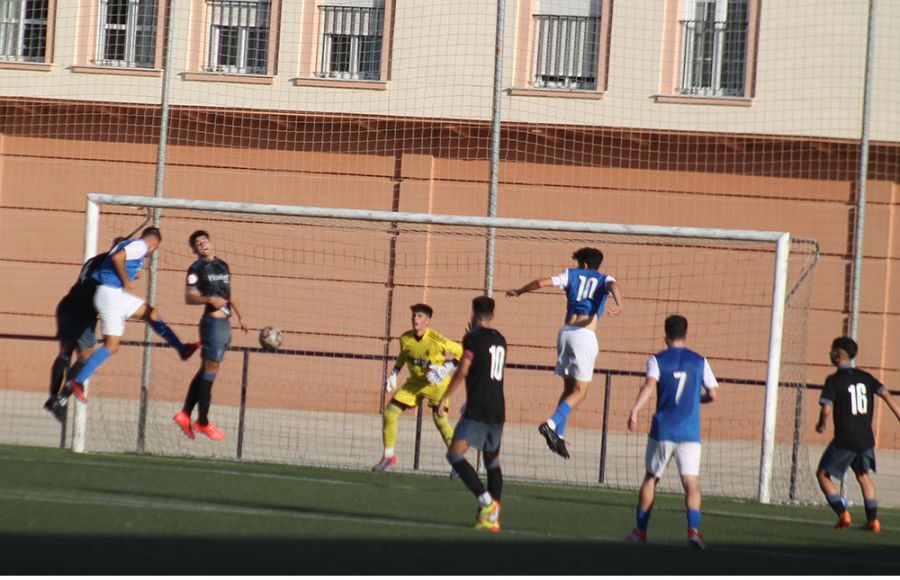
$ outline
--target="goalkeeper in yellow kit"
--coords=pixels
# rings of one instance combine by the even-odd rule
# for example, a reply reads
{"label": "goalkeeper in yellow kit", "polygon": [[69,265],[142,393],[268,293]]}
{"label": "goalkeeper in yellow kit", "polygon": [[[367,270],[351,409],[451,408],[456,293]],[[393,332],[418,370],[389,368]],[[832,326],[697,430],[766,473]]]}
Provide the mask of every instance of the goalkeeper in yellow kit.
{"label": "goalkeeper in yellow kit", "polygon": [[[453,438],[453,429],[446,414],[439,414],[436,407],[448,387],[451,377],[462,355],[462,345],[443,336],[429,327],[434,310],[426,304],[415,304],[410,307],[412,328],[400,337],[401,353],[397,356],[394,367],[385,383],[385,393],[393,396],[383,410],[383,432],[384,452],[382,458],[373,467],[373,471],[383,471],[398,463],[394,448],[397,437],[399,416],[407,409],[415,407],[423,397],[432,409],[433,421],[448,448]],[[397,390],[397,375],[405,363],[410,374],[404,385]]]}

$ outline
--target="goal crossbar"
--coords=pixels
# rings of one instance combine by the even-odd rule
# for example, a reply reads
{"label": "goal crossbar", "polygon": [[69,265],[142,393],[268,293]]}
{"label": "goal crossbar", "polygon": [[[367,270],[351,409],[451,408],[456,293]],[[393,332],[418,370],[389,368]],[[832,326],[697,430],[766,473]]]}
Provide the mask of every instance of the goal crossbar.
{"label": "goal crossbar", "polygon": [[[106,205],[161,209],[191,210],[205,212],[235,213],[420,224],[522,230],[534,230],[721,240],[770,243],[775,245],[775,261],[773,269],[773,285],[765,394],[765,401],[759,475],[758,500],[762,503],[770,503],[775,449],[776,423],[781,364],[783,334],[791,237],[788,232],[723,229],[544,220],[381,211],[180,199],[89,193],[87,197],[84,261],[96,254],[99,227],[100,205]],[[78,403],[72,449],[77,452],[84,452],[87,423],[85,406]]]}

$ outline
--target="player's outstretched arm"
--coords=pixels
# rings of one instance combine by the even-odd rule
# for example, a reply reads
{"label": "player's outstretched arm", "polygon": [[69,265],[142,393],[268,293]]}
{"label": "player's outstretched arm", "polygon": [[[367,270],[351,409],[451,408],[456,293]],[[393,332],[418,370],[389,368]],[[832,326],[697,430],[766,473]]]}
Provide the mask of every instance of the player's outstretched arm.
{"label": "player's outstretched arm", "polygon": [[827,425],[828,420],[832,413],[832,404],[821,404],[819,416],[817,423],[815,427],[816,432],[820,433],[824,432]]}
{"label": "player's outstretched arm", "polygon": [[638,394],[629,415],[628,422],[628,429],[632,431],[636,430],[638,423],[638,415],[641,409],[646,405],[655,389],[658,381],[654,378],[646,377],[645,381]]}
{"label": "player's outstretched arm", "polygon": [[447,414],[447,401],[449,401],[452,395],[458,388],[460,383],[464,381],[471,367],[471,360],[464,358],[452,378],[444,394],[437,404],[435,408],[438,415],[443,416]]}
{"label": "player's outstretched arm", "polygon": [[237,305],[232,298],[229,300],[228,304],[234,314],[237,316],[240,328],[245,335],[249,330],[249,327],[246,322],[240,310]]}
{"label": "player's outstretched arm", "polygon": [[606,310],[609,316],[615,317],[621,313],[624,307],[624,303],[621,290],[617,282],[614,281],[609,284],[608,292],[613,297],[614,304],[609,304]]}
{"label": "player's outstretched arm", "polygon": [[509,297],[514,297],[543,288],[553,286],[553,282],[551,278],[541,278],[533,281],[520,288],[507,291],[506,296]]}
{"label": "player's outstretched arm", "polygon": [[882,392],[878,394],[885,402],[891,410],[899,422],[900,420],[900,407],[894,399],[890,391],[886,387]]}

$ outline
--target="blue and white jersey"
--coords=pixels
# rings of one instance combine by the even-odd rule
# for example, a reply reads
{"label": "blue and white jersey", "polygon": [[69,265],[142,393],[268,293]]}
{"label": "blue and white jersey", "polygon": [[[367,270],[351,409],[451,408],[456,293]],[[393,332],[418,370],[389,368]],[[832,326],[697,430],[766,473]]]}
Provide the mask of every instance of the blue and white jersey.
{"label": "blue and white jersey", "polygon": [[610,284],[616,281],[614,277],[603,274],[595,270],[587,269],[569,268],[560,274],[551,277],[552,282],[555,287],[565,290],[567,295],[567,317],[573,314],[582,315],[593,315],[602,316]]}
{"label": "blue and white jersey", "polygon": [[116,271],[112,261],[112,256],[124,247],[125,255],[125,269],[129,280],[135,280],[143,265],[148,249],[146,242],[141,238],[137,238],[123,241],[112,248],[98,269],[92,274],[92,278],[104,286],[115,288],[123,288],[123,283]]}
{"label": "blue and white jersey", "polygon": [[677,348],[673,347],[649,357],[647,365],[647,377],[657,379],[657,409],[652,421],[650,437],[658,441],[687,442],[700,442],[700,407],[701,387],[714,388],[719,386],[708,363],[704,357],[684,347]]}

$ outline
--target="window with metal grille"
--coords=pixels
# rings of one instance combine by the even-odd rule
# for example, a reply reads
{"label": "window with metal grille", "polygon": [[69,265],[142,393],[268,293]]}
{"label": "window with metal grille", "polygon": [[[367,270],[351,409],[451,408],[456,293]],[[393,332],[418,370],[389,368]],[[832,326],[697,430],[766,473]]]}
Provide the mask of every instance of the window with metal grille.
{"label": "window with metal grille", "polygon": [[271,2],[267,0],[207,0],[209,29],[208,52],[206,71],[263,75],[268,73],[269,36],[271,15]]}
{"label": "window with metal grille", "polygon": [[370,7],[335,5],[320,6],[321,38],[320,55],[317,75],[321,78],[355,80],[379,80],[381,76],[381,59],[384,18],[384,7],[382,2]]}
{"label": "window with metal grille", "polygon": [[0,0],[0,61],[27,62],[45,62],[46,56],[48,5],[48,0]]}
{"label": "window with metal grille", "polygon": [[596,89],[597,82],[600,18],[591,16],[573,16],[534,14],[535,26],[533,76],[532,83],[534,87],[591,90]]}
{"label": "window with metal grille", "polygon": [[695,0],[689,7],[689,18],[681,22],[683,43],[681,93],[693,95],[726,96],[744,96],[745,90],[749,21],[749,11],[748,0]]}
{"label": "window with metal grille", "polygon": [[99,28],[98,35],[96,64],[129,68],[154,68],[156,63],[156,44],[158,4],[157,0],[100,0]]}

